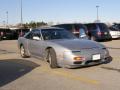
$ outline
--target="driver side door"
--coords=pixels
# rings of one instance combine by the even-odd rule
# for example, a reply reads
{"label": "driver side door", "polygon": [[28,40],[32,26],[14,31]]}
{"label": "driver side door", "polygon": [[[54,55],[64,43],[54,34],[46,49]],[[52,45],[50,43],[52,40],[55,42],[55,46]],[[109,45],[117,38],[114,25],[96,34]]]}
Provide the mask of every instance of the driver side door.
{"label": "driver side door", "polygon": [[42,44],[41,46],[42,42],[41,44],[42,40],[41,37],[40,30],[33,30],[32,35],[30,42],[30,48],[29,46],[30,50],[29,48],[31,54],[34,56],[38,57],[42,57],[42,46],[41,48]]}

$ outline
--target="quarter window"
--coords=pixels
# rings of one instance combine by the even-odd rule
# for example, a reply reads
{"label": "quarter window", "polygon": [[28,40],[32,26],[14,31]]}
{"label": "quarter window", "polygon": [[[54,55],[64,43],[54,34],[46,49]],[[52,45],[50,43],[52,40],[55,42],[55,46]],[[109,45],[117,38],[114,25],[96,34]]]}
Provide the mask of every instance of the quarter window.
{"label": "quarter window", "polygon": [[28,39],[33,39],[34,36],[41,38],[40,31],[41,30],[33,30],[24,37]]}
{"label": "quarter window", "polygon": [[32,37],[34,37],[35,36],[40,38],[41,37],[40,34],[40,30],[34,30],[33,33]]}

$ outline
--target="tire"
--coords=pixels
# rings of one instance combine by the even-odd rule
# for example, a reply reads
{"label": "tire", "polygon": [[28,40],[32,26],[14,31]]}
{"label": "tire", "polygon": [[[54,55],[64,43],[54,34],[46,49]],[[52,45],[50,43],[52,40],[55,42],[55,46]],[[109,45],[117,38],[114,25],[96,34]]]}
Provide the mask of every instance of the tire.
{"label": "tire", "polygon": [[25,53],[25,49],[23,45],[20,47],[20,53],[22,58],[27,58],[28,57]]}
{"label": "tire", "polygon": [[0,41],[2,41],[2,37],[0,35]]}
{"label": "tire", "polygon": [[95,37],[93,36],[91,36],[91,40],[96,41]]}
{"label": "tire", "polygon": [[55,49],[50,48],[48,51],[48,56],[47,54],[48,58],[47,58],[51,68],[58,68],[57,61],[56,54],[54,50]]}

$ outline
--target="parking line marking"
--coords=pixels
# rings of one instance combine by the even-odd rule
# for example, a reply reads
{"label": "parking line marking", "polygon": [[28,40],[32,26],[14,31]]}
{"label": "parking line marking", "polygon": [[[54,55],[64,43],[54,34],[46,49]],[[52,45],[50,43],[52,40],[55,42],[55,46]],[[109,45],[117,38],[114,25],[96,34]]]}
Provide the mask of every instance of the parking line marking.
{"label": "parking line marking", "polygon": [[93,84],[99,84],[99,82],[98,81],[89,79],[85,77],[83,77],[72,75],[72,73],[69,73],[65,72],[67,73],[63,72],[56,71],[52,72],[55,73],[55,74],[63,76],[74,80],[78,80],[86,83]]}
{"label": "parking line marking", "polygon": [[71,80],[76,80],[86,83],[95,85],[99,85],[101,83],[99,81],[90,79],[86,77],[76,76],[78,75],[73,75],[72,73],[68,72],[59,71],[51,70],[48,68],[44,68],[46,67],[40,69],[43,69],[41,70],[48,73],[62,76],[66,78],[73,79]]}

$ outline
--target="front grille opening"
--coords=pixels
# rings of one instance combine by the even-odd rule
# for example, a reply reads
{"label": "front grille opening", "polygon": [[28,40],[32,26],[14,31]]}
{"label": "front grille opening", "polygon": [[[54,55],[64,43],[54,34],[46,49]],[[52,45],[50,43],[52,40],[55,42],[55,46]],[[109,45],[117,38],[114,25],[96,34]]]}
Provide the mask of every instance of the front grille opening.
{"label": "front grille opening", "polygon": [[82,64],[82,61],[75,61],[74,64]]}
{"label": "front grille opening", "polygon": [[96,64],[102,61],[101,60],[101,59],[97,60],[94,61],[92,60],[86,61],[85,65],[86,64]]}

